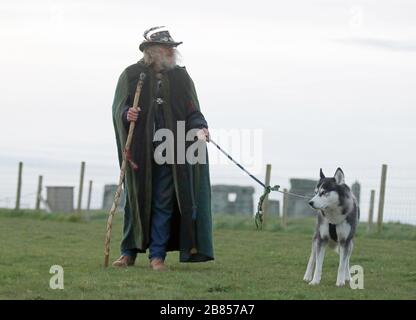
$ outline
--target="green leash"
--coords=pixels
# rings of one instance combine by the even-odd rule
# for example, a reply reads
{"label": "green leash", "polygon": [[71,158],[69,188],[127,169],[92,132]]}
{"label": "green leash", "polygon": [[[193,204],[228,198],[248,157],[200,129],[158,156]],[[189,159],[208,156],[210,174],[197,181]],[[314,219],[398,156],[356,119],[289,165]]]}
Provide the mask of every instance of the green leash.
{"label": "green leash", "polygon": [[279,191],[277,190],[281,187],[278,185],[276,185],[272,187],[271,186],[267,186],[264,190],[264,192],[262,196],[260,198],[258,203],[257,210],[255,217],[255,221],[256,227],[258,230],[262,230],[263,226],[263,203],[267,195],[272,191]]}

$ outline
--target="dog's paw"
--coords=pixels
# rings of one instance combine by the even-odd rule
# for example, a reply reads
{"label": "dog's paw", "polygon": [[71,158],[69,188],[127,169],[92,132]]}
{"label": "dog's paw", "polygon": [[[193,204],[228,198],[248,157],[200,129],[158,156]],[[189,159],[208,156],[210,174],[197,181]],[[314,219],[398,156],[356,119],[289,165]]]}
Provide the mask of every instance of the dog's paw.
{"label": "dog's paw", "polygon": [[345,286],[345,281],[337,281],[336,284],[337,287],[341,287]]}
{"label": "dog's paw", "polygon": [[306,282],[310,282],[312,279],[312,275],[305,275],[303,278],[304,281]]}
{"label": "dog's paw", "polygon": [[320,282],[320,280],[313,280],[309,282],[309,285],[314,286],[314,285],[318,285]]}

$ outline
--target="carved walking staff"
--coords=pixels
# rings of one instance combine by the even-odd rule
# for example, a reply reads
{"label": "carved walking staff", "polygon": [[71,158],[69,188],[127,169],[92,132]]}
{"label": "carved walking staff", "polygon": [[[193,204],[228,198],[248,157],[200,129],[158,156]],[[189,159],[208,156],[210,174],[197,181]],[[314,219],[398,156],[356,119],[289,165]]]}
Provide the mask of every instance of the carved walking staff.
{"label": "carved walking staff", "polygon": [[[131,160],[130,153],[130,148],[132,140],[134,130],[136,122],[132,121],[130,123],[128,134],[125,145],[123,156],[122,164],[120,169],[120,173],[118,186],[115,194],[113,203],[109,213],[109,216],[107,222],[107,229],[105,241],[104,256],[104,268],[108,267],[109,262],[110,244],[111,240],[112,222],[115,212],[118,206],[122,189],[122,185],[124,180],[127,162],[129,161],[133,169],[136,170],[138,166]],[[136,111],[140,111],[138,107],[138,104],[140,96],[143,83],[146,76],[145,73],[140,73],[139,80],[136,89],[134,98],[133,107]]]}

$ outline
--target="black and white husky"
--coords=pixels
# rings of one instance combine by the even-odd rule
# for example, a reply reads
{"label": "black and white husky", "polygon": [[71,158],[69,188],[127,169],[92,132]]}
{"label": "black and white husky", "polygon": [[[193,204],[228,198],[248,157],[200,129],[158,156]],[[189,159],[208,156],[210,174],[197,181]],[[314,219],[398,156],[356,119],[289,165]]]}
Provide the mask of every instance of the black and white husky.
{"label": "black and white husky", "polygon": [[309,205],[318,211],[316,228],[312,243],[312,250],[304,277],[305,282],[306,280],[311,285],[316,285],[320,283],[326,244],[337,249],[340,256],[336,286],[344,286],[346,281],[350,281],[350,273],[349,262],[353,247],[353,239],[359,219],[359,207],[356,199],[350,189],[345,183],[343,171],[338,167],[333,178],[327,178],[320,169],[320,179],[315,190],[315,196],[309,201]]}

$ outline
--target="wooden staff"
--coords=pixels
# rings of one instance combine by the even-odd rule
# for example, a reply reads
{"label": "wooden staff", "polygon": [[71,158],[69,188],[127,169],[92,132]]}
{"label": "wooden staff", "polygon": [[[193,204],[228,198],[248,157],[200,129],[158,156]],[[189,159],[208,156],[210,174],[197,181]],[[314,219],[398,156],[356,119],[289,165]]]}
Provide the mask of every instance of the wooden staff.
{"label": "wooden staff", "polygon": [[[113,203],[109,213],[109,216],[107,222],[107,231],[105,240],[104,257],[104,267],[107,268],[109,263],[110,244],[111,240],[112,222],[115,212],[118,206],[125,174],[127,161],[128,161],[127,156],[129,152],[132,140],[134,130],[136,122],[131,120],[130,124],[128,134],[125,145],[123,156],[122,164],[120,169],[120,173],[118,186],[115,194]],[[133,107],[137,112],[139,111],[138,104],[140,96],[143,83],[146,75],[144,73],[140,73],[139,80],[136,89],[134,98]]]}

